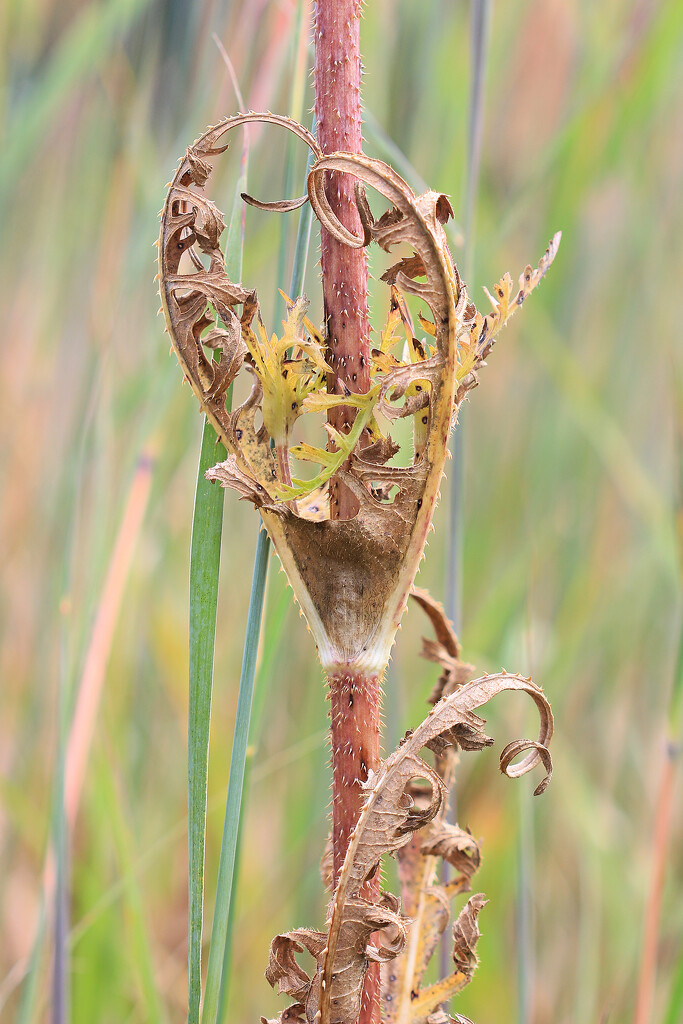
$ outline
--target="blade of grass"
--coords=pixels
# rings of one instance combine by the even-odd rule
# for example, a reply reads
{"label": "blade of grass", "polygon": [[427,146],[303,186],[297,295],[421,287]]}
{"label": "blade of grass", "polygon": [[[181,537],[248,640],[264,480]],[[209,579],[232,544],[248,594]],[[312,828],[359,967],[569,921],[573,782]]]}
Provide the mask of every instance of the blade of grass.
{"label": "blade of grass", "polygon": [[532,864],[533,854],[532,795],[528,787],[520,786],[518,790],[517,864],[516,885],[517,892],[515,920],[517,967],[517,1019],[520,1024],[528,1024],[532,1019],[533,985],[533,957],[532,918],[533,876]]}
{"label": "blade of grass", "polygon": [[[211,1024],[225,1020],[231,968],[232,938],[231,927],[234,911],[234,895],[239,867],[240,841],[246,773],[247,743],[249,734],[256,662],[270,541],[265,530],[259,529],[251,591],[232,754],[217,887],[202,1024]],[[306,204],[300,213],[289,294],[293,296],[300,294],[303,286],[312,224],[312,212],[310,204]],[[215,1012],[212,1007],[213,994],[217,990],[218,995]],[[306,178],[314,157],[310,153],[306,169]],[[217,952],[212,965],[214,947],[222,951],[221,958]],[[257,631],[254,637],[251,633],[252,628]]]}
{"label": "blade of grass", "polygon": [[[304,96],[307,68],[307,43],[310,36],[310,24],[312,13],[312,5],[306,0],[299,0],[297,14],[297,31],[292,40],[292,46],[294,69],[290,94],[289,114],[295,120],[303,120]],[[292,194],[295,184],[296,171],[294,153],[297,142],[292,135],[288,133],[283,179],[283,195],[288,196]],[[291,237],[288,218],[284,217],[280,221],[280,240],[277,281],[283,282],[285,278],[285,271],[289,238]],[[274,323],[279,323],[284,313],[284,305],[282,297],[278,291],[275,298]],[[291,297],[296,298],[300,292],[290,292]],[[311,216],[310,207],[307,203],[305,208]],[[311,161],[309,152],[309,167]]]}
{"label": "blade of grass", "polygon": [[[224,500],[224,490],[209,483],[205,476],[206,470],[228,456],[224,446],[218,443],[216,433],[205,418],[197,475],[190,558],[188,756],[188,1024],[199,1024],[201,997],[201,956],[203,921],[205,848],[208,774],[208,757],[221,543]],[[233,281],[241,281],[245,208],[240,194],[247,189],[248,163],[248,133],[245,127],[240,173],[237,183],[226,243],[226,271]],[[241,107],[243,103],[228,56],[217,41],[227,64]],[[232,400],[232,385],[228,391],[226,405],[230,407]]]}
{"label": "blade of grass", "polygon": [[[471,7],[470,45],[471,61],[467,155],[464,208],[464,278],[471,295],[472,289],[476,203],[478,190],[481,157],[484,104],[484,85],[490,17],[490,0],[473,0]],[[461,421],[453,435],[453,468],[451,476],[449,535],[450,539],[447,567],[446,594],[446,609],[458,635],[462,628],[462,559],[464,539],[463,530],[464,497],[463,490],[463,429]]]}
{"label": "blade of grass", "polygon": [[[67,972],[66,958],[61,941],[66,923],[56,924],[56,905],[65,902],[61,894],[68,883],[64,864],[67,838],[65,795],[65,762],[67,755],[69,707],[70,703],[73,658],[69,641],[66,616],[62,615],[60,625],[59,675],[57,704],[58,714],[58,735],[49,840],[44,863],[39,914],[31,954],[23,964],[17,964],[3,985],[0,995],[0,1010],[15,984],[23,983],[17,1020],[17,1024],[28,1024],[33,1018],[39,992],[38,979],[44,967],[45,939],[51,928],[55,928],[55,946],[61,946],[59,955],[54,958],[52,986],[65,989],[65,981],[56,982],[57,975]],[[92,378],[88,377],[90,399],[81,425],[73,468],[67,479],[68,504],[70,508],[62,568],[60,592],[65,607],[70,603],[75,551],[80,522],[80,507],[78,499],[83,479],[86,455],[98,392]]]}
{"label": "blade of grass", "polygon": [[242,798],[253,688],[270,544],[266,530],[259,528],[248,614],[230,767],[229,781],[218,875],[216,898],[212,928],[202,1019],[203,1024],[214,1024],[218,1020],[219,1004],[222,982],[228,923],[232,898],[237,839]]}
{"label": "blade of grass", "polygon": [[681,955],[674,978],[672,991],[667,1009],[662,1024],[678,1024],[683,1018],[683,955]]}
{"label": "blade of grass", "polygon": [[[260,735],[265,699],[268,689],[266,684],[271,674],[275,657],[279,649],[287,613],[291,606],[291,596],[286,588],[282,593],[275,609],[266,608],[261,659],[254,686],[251,711],[251,719],[243,785],[243,797],[240,812],[233,878],[233,893],[237,893],[239,889],[243,827],[248,807],[248,799],[255,761]],[[232,950],[236,900],[231,899],[226,938],[222,985],[219,1009],[219,1020],[223,1019],[228,1006],[231,978]]]}
{"label": "blade of grass", "polygon": [[[270,542],[266,531],[260,528],[257,541],[235,725],[213,921],[202,1020],[211,1024],[223,1019],[227,1006],[230,976],[232,945],[232,926],[234,918],[234,896],[239,868],[241,826],[243,819],[247,753],[257,654],[261,623]],[[302,290],[312,223],[312,212],[308,203],[300,214],[289,295],[298,295]],[[294,81],[293,102],[302,103],[303,90]],[[305,78],[305,65],[298,59],[298,73],[295,78]],[[298,28],[302,37],[308,21],[302,14]],[[220,46],[225,62],[230,65],[228,54]],[[281,249],[286,247],[286,235],[283,231]],[[312,154],[309,155],[305,176],[310,169]],[[292,155],[288,149],[287,164],[291,163]],[[297,53],[303,53],[300,45]]]}
{"label": "blade of grass", "polygon": [[189,641],[188,783],[188,857],[189,919],[188,924],[189,1024],[198,1024],[201,995],[201,948],[203,921],[204,865],[208,766],[208,754],[219,572],[224,495],[222,488],[214,488],[205,478],[206,471],[227,455],[223,446],[218,444],[214,428],[205,420],[198,467],[192,534],[190,565]]}
{"label": "blade of grass", "polygon": [[[153,459],[148,452],[143,452],[138,462],[110,560],[77,694],[73,718],[69,725],[70,691],[66,683],[67,669],[62,670],[60,689],[60,746],[56,782],[56,807],[52,850],[48,852],[46,879],[54,878],[54,955],[52,985],[51,1020],[56,1024],[64,1024],[68,1018],[68,1002],[69,852],[84,781],[113,638],[134,549],[142,524],[150,493]],[[62,643],[62,659],[65,655],[66,644]]]}

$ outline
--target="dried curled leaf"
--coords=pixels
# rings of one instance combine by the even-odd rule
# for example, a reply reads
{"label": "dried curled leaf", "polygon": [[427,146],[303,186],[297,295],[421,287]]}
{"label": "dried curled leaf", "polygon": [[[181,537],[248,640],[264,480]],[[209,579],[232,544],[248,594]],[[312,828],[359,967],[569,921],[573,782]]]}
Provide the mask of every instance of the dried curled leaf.
{"label": "dried curled leaf", "polygon": [[[397,853],[404,909],[411,919],[407,941],[402,954],[382,969],[382,1017],[384,1024],[448,1024],[441,1007],[468,983],[476,966],[475,946],[479,935],[477,917],[486,900],[481,894],[474,896],[462,910],[454,926],[454,971],[440,981],[424,988],[422,982],[425,972],[450,919],[449,904],[452,897],[470,890],[472,877],[479,868],[481,858],[478,843],[468,831],[445,822],[445,803],[431,822]],[[429,701],[436,702],[443,694],[455,694],[463,685],[466,669],[460,659],[460,645],[442,606],[425,591],[413,588],[411,595],[427,614],[436,634],[436,640],[423,639],[423,656],[441,665],[443,672]],[[513,759],[523,752],[535,748],[548,774],[535,792],[543,792],[553,768],[545,741],[517,740],[507,745],[500,755],[501,769],[514,776]],[[436,771],[444,781],[451,779],[456,756],[453,747],[437,743]],[[454,866],[456,874],[448,883],[438,884],[436,880],[439,857]],[[415,802],[424,806],[428,798],[423,786],[412,781],[408,789]],[[551,720],[542,726],[542,733],[553,726]],[[476,746],[482,739],[470,736],[469,741]]]}
{"label": "dried curled leaf", "polygon": [[[474,680],[438,702],[423,723],[413,732],[408,733],[398,748],[366,782],[368,796],[350,840],[332,905],[326,951],[323,956],[320,1007],[322,1024],[334,1024],[330,994],[333,975],[346,965],[340,955],[347,916],[363,883],[374,874],[383,855],[397,850],[409,843],[412,834],[432,821],[439,812],[446,792],[440,775],[420,757],[419,752],[424,746],[440,754],[448,745],[480,750],[493,742],[484,733],[485,722],[474,711],[503,690],[521,690],[532,698],[539,710],[540,728],[538,739],[526,745],[531,748],[522,762],[514,767],[515,774],[529,771],[542,760],[540,749],[546,751],[553,731],[552,713],[542,690],[529,679],[503,672]],[[425,779],[430,790],[419,803],[415,800],[413,784],[416,779]],[[456,966],[463,976],[469,976],[458,959]],[[528,748],[517,746],[516,754]],[[440,907],[434,906],[434,912],[437,917]]]}
{"label": "dried curled leaf", "polygon": [[444,821],[440,821],[430,830],[430,834],[421,843],[421,855],[440,857],[454,868],[457,873],[456,881],[462,892],[469,888],[471,879],[479,868],[481,861],[479,845],[469,831]]}
{"label": "dried curled leaf", "polygon": [[473,676],[474,666],[460,660],[461,648],[451,623],[448,619],[442,605],[433,599],[426,590],[413,586],[410,595],[417,604],[424,610],[433,626],[437,640],[422,638],[422,657],[441,666],[443,671],[428,699],[428,703],[435,704],[444,696],[448,695]]}
{"label": "dried curled leaf", "polygon": [[[407,735],[396,750],[365,783],[367,797],[352,835],[331,905],[327,933],[301,929],[274,938],[266,978],[296,1001],[285,1011],[289,1020],[306,1020],[308,1024],[354,1024],[358,1020],[365,977],[371,960],[384,963],[382,994],[385,1024],[429,1024],[441,1004],[468,983],[476,966],[477,917],[486,900],[480,894],[469,899],[454,925],[454,972],[445,979],[422,989],[421,980],[449,919],[449,902],[453,895],[467,891],[480,862],[479,846],[469,832],[442,820],[446,787],[440,774],[419,755],[424,746],[441,756],[446,748],[461,746],[478,750],[494,742],[484,734],[485,721],[474,712],[502,690],[520,690],[531,696],[540,713],[539,739],[510,743],[501,754],[501,768],[508,774],[524,774],[540,762],[550,769],[548,746],[553,730],[552,712],[542,690],[529,679],[503,672],[471,681],[439,701],[422,724]],[[375,874],[383,854],[397,851],[406,910],[413,923],[400,916],[397,898],[385,892],[375,905],[360,896],[362,884]],[[458,872],[446,886],[434,885],[437,858],[446,859]],[[443,614],[429,598],[428,605],[447,648],[454,650],[454,638],[443,631]],[[315,971],[306,974],[295,957],[305,949],[315,958]],[[527,751],[520,765],[511,766],[511,759]],[[379,947],[370,940],[373,933],[383,933]]]}
{"label": "dried curled leaf", "polygon": [[469,979],[474,971],[477,961],[475,950],[480,934],[478,926],[478,916],[480,911],[488,901],[482,894],[476,894],[469,899],[465,907],[458,917],[453,929],[454,945],[453,959],[457,969]]}
{"label": "dried curled leaf", "polygon": [[[448,977],[424,988],[419,988],[419,981],[427,964],[418,960],[412,978],[412,987],[403,993],[400,989],[394,994],[392,985],[383,991],[383,1024],[434,1024],[441,1006],[446,1003],[469,983],[477,966],[476,945],[479,938],[478,917],[480,911],[488,901],[481,893],[470,898],[460,913],[453,928],[454,947],[453,952],[454,971]],[[435,938],[434,949],[446,924],[440,930],[434,929]],[[426,899],[435,898],[431,892],[426,892]]]}
{"label": "dried curled leaf", "polygon": [[[442,820],[443,806],[436,818],[397,853],[404,910],[411,919],[405,948],[398,958],[383,967],[381,994],[384,1024],[409,1021],[427,1021],[441,1003],[449,999],[470,980],[471,973],[465,973],[457,966],[453,973],[437,984],[421,989],[422,979],[450,920],[449,904],[453,897],[470,889],[470,882],[480,863],[479,845],[470,833]],[[456,869],[457,875],[445,885],[435,883],[439,857],[443,857]]]}
{"label": "dried curled leaf", "polygon": [[[385,892],[378,903],[371,903],[359,897],[350,900],[339,938],[337,970],[333,971],[326,991],[322,975],[322,964],[326,950],[327,934],[308,929],[300,929],[276,936],[272,941],[266,977],[271,985],[296,1000],[278,1019],[305,1020],[310,1024],[320,1018],[321,994],[326,994],[333,1024],[344,1024],[358,1019],[364,979],[370,961],[382,963],[399,955],[405,940],[405,922],[398,913],[398,899]],[[297,955],[306,950],[316,960],[316,968],[310,976],[297,962]],[[379,933],[383,942],[378,946],[370,941],[373,933]]]}
{"label": "dried curled leaf", "polygon": [[[438,496],[451,424],[498,330],[543,276],[556,251],[557,235],[536,271],[526,268],[515,297],[508,276],[497,286],[494,312],[482,317],[471,303],[448,250],[443,225],[452,213],[447,197],[431,190],[418,197],[397,173],[381,161],[345,153],[323,155],[313,135],[292,120],[271,114],[247,113],[228,118],[205,133],[187,151],[168,189],[159,239],[160,293],[168,330],[188,381],[230,454],[226,462],[209,476],[257,505],[314,636],[325,670],[353,662],[361,672],[383,671],[420,560]],[[254,120],[281,126],[297,135],[313,152],[314,160],[307,182],[307,196],[321,224],[336,238],[355,248],[375,243],[387,251],[400,243],[411,250],[383,276],[389,288],[389,317],[372,359],[370,391],[365,394],[327,392],[327,340],[306,317],[306,299],[290,300],[281,336],[266,332],[255,292],[229,279],[220,245],[225,219],[206,193],[214,159],[226,150],[229,131]],[[363,235],[350,233],[333,214],[325,194],[324,179],[331,170],[353,176]],[[324,448],[305,440],[293,444],[293,425],[307,417],[323,419],[334,405],[356,410],[351,430],[346,436],[326,425],[329,441]],[[330,520],[329,484],[336,476],[358,497],[359,513],[348,523]],[[386,424],[408,416],[413,421],[413,460],[407,467],[392,464],[396,446],[386,432]],[[231,412],[226,408],[226,391],[241,370],[254,374],[254,386],[246,403]],[[404,297],[417,295],[427,307],[419,316],[427,335],[419,340]],[[391,204],[387,213],[375,220],[364,192],[371,187]],[[297,208],[301,200],[264,204],[246,197],[254,205],[281,212]],[[370,449],[359,449],[362,436],[370,439]],[[396,348],[404,334],[405,352]]]}

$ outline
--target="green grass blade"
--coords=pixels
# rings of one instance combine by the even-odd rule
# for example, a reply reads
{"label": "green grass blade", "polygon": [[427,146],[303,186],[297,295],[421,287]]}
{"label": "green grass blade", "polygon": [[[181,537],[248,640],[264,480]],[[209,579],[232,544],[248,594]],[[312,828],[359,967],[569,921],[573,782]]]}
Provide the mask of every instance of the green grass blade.
{"label": "green grass blade", "polygon": [[[275,657],[279,649],[287,614],[292,605],[290,592],[285,588],[275,608],[269,611],[267,606],[260,665],[255,682],[252,701],[251,720],[243,786],[243,797],[241,806],[235,855],[235,865],[233,873],[233,892],[237,893],[239,886],[243,825],[248,803],[249,783],[260,738],[261,725],[266,696],[268,689],[266,684],[271,674]],[[219,1004],[219,1021],[224,1019],[228,1004],[231,975],[232,945],[236,900],[231,900],[226,939],[222,981]]]}
{"label": "green grass blade", "polygon": [[[258,645],[263,605],[270,542],[266,530],[260,529],[255,558],[232,752],[219,870],[202,1020],[203,1024],[214,1024],[224,1019],[229,985],[232,947],[233,899],[239,866],[240,845],[239,841],[245,786],[247,749]],[[298,296],[303,286],[312,222],[311,206],[307,203],[300,214],[289,296]],[[312,162],[312,154],[308,155],[306,177]],[[283,236],[283,247],[287,239]]]}
{"label": "green grass blade", "polygon": [[[38,924],[33,946],[30,954],[24,983],[22,988],[16,1020],[16,1024],[28,1024],[33,1019],[38,987],[40,970],[43,957],[45,933],[47,922],[47,914],[44,898],[40,904]],[[0,1000],[0,1010],[2,1010],[5,1004],[3,1000]]]}
{"label": "green grass blade", "polygon": [[[190,567],[190,668],[188,732],[188,878],[189,900],[188,927],[188,1024],[198,1024],[200,1018],[204,880],[208,772],[208,758],[217,606],[224,497],[224,489],[207,482],[205,472],[227,455],[211,424],[205,419],[198,469],[192,532]],[[237,282],[241,279],[244,230],[244,206],[240,193],[246,189],[248,166],[248,145],[245,137],[240,171],[228,230],[225,265],[228,275]],[[229,388],[226,403],[230,408],[233,393]]]}
{"label": "green grass blade", "polygon": [[232,751],[227,799],[217,885],[216,902],[212,930],[202,1021],[206,1024],[213,1024],[217,1021],[229,916],[232,897],[236,847],[242,798],[252,698],[270,543],[265,529],[259,529],[248,614]]}
{"label": "green grass blade", "polygon": [[[313,214],[311,206],[308,202],[302,209],[299,219],[289,292],[290,297],[295,299],[302,293],[304,282],[312,226]],[[307,177],[313,162],[313,153],[309,152],[306,170]],[[311,131],[314,136],[316,132],[316,124],[314,116],[311,127]]]}
{"label": "green grass blade", "polygon": [[209,738],[218,588],[224,495],[223,488],[212,486],[205,478],[206,471],[227,455],[223,446],[218,444],[214,428],[205,420],[199,462],[192,532],[190,567],[190,628],[189,655],[190,659],[188,753],[188,830],[189,914],[188,958],[189,978],[189,1023],[198,1024],[201,996],[201,949],[203,917],[204,865]]}
{"label": "green grass blade", "polygon": [[[488,0],[474,0],[471,6],[470,54],[471,64],[466,175],[465,181],[464,220],[465,243],[464,258],[464,278],[468,285],[469,293],[473,293],[474,230],[482,145],[484,102],[484,86],[490,18],[490,5]],[[461,422],[453,435],[453,467],[451,473],[449,530],[450,543],[448,552],[445,607],[458,635],[462,629],[462,565],[464,546],[464,535],[463,426]],[[461,421],[464,410],[460,410]]]}
{"label": "green grass blade", "polygon": [[681,744],[683,740],[683,620],[680,625],[673,685],[669,702],[668,727],[670,740],[675,744]]}

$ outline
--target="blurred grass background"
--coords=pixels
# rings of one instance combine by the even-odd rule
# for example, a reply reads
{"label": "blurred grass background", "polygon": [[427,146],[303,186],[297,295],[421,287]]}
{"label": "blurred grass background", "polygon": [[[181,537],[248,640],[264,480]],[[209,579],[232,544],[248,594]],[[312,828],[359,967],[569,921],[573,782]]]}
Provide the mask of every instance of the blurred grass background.
{"label": "blurred grass background", "polygon": [[[479,1021],[514,1021],[519,979],[533,994],[528,1023],[631,1021],[651,866],[656,793],[664,759],[680,622],[680,453],[683,364],[679,315],[683,164],[683,8],[674,0],[511,0],[493,7],[472,293],[538,259],[554,229],[564,230],[560,253],[544,284],[504,334],[465,412],[465,545],[463,631],[465,655],[483,671],[501,667],[531,672],[553,700],[556,776],[547,795],[531,804],[525,786],[499,777],[494,754],[464,755],[458,786],[459,819],[484,841],[479,887],[492,899],[482,916],[481,967],[455,1008]],[[73,1021],[182,1021],[186,998],[186,837],[187,589],[190,527],[201,422],[164,337],[153,280],[158,209],[176,159],[205,126],[237,107],[212,31],[224,42],[250,107],[289,111],[299,11],[293,2],[9,0],[0,9],[3,372],[1,381],[2,537],[0,748],[0,1019],[19,1020],[22,983],[52,868],[44,869],[59,743],[85,675],[104,685],[81,791],[72,795],[70,946]],[[292,926],[323,924],[325,902],[316,868],[327,831],[328,782],[325,695],[312,644],[272,562],[268,585],[263,670],[257,683],[258,734],[253,748],[236,914],[229,1020],[250,1021],[283,1008],[262,977],[271,936]],[[469,73],[467,3],[376,1],[367,5],[363,41],[367,108],[424,179],[462,205]],[[229,495],[226,500],[209,782],[207,897],[211,908],[256,530],[253,511]],[[653,1021],[672,1011],[683,958],[683,826],[680,779],[674,797]],[[423,624],[414,608],[405,617],[386,685],[387,747],[422,717],[435,672],[417,657]],[[295,225],[249,211],[243,280],[258,287],[266,317],[274,316],[276,291],[290,276],[276,265],[281,230],[293,251]],[[252,134],[249,191],[270,199],[283,196],[286,142],[275,129]],[[437,596],[445,594],[446,489],[419,582]],[[516,703],[501,700],[488,715],[499,745],[532,726]],[[517,909],[519,852],[533,880],[531,929],[520,946]],[[240,147],[236,139],[212,194],[229,213]],[[27,1020],[45,1020],[51,962],[44,951],[36,975],[36,999]],[[311,258],[305,291],[317,301],[317,262]],[[367,152],[384,156],[369,130]]]}

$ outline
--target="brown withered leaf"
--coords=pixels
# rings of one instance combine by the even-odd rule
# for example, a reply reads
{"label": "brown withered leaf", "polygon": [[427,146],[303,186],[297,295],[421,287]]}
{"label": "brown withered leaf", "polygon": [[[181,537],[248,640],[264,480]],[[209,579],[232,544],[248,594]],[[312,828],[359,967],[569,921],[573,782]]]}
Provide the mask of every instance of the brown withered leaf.
{"label": "brown withered leaf", "polygon": [[277,1018],[268,1019],[262,1016],[260,1018],[261,1024],[305,1024],[306,1020],[305,1011],[305,1007],[300,1003],[296,1003],[291,1005],[281,1012]]}
{"label": "brown withered leaf", "polygon": [[[406,737],[375,775],[371,773],[365,786],[368,796],[350,840],[332,904],[327,944],[321,963],[321,994],[320,1007],[322,1024],[332,1024],[335,1020],[331,1005],[332,976],[350,967],[341,952],[349,948],[343,938],[347,920],[363,882],[374,874],[383,854],[396,851],[410,842],[411,835],[432,821],[440,811],[446,788],[440,776],[418,754],[426,746],[438,752],[446,746],[465,743],[469,749],[481,749],[492,742],[484,733],[485,722],[474,711],[503,690],[520,690],[528,694],[536,704],[540,719],[539,738],[528,745],[531,749],[514,771],[525,773],[541,761],[541,748],[546,752],[553,730],[552,712],[542,690],[529,679],[502,672],[471,681],[437,703],[423,723]],[[419,802],[415,801],[411,787],[415,779],[425,779],[432,791]],[[468,978],[460,953],[456,973]],[[352,973],[362,986],[364,971]],[[440,908],[435,905],[434,912],[443,919]],[[345,1024],[354,1024],[355,1018],[348,1017]],[[528,748],[517,747],[517,754]],[[463,935],[467,933],[463,919]]]}
{"label": "brown withered leaf", "polygon": [[[360,671],[380,672],[384,669],[424,546],[438,498],[449,434],[457,407],[474,383],[486,347],[480,341],[485,318],[475,312],[450,255],[443,226],[452,212],[447,196],[431,190],[419,196],[385,163],[360,155],[340,153],[323,156],[314,137],[293,120],[268,113],[231,116],[210,129],[189,148],[172,181],[163,210],[159,242],[160,292],[168,329],[184,373],[231,457],[211,477],[257,505],[315,639],[324,669],[353,662]],[[410,361],[403,363],[383,347],[368,396],[327,394],[322,334],[304,318],[299,325],[309,335],[275,342],[264,330],[255,291],[229,280],[219,242],[225,218],[206,194],[214,158],[225,151],[230,130],[255,120],[287,128],[308,145],[315,157],[307,182],[307,196],[322,226],[335,238],[355,248],[374,242],[388,251],[396,244],[407,246],[413,255],[392,268],[391,303],[406,332]],[[325,415],[330,404],[346,399],[358,411],[347,439],[332,438],[337,452],[303,443],[291,445],[289,427],[295,415]],[[354,236],[335,216],[325,196],[325,177],[332,170],[352,176],[363,232]],[[413,465],[402,467],[388,465],[393,443],[381,437],[376,413],[390,420],[413,416]],[[330,520],[329,480],[341,476],[359,498],[360,510],[352,521]],[[261,385],[240,410],[227,411],[225,392],[241,365],[260,376]],[[427,304],[431,325],[428,354],[412,335],[412,321],[402,292],[418,296]],[[390,210],[375,222],[365,196],[365,187],[373,188],[389,202]],[[519,289],[526,294],[541,277],[554,254],[554,247]],[[297,477],[299,461],[319,462],[320,472],[304,479]],[[361,453],[356,446],[366,428],[379,447]],[[221,359],[213,363],[204,348],[218,343]],[[299,201],[260,205],[275,210],[293,209]],[[397,317],[382,344],[391,347]],[[271,437],[276,424],[285,424],[280,437]],[[257,428],[258,412],[270,426]]]}
{"label": "brown withered leaf", "polygon": [[481,856],[478,844],[469,831],[444,821],[440,820],[434,823],[428,834],[423,840],[421,846],[421,851],[424,856],[436,856],[441,858],[452,866],[458,874],[458,884],[464,883],[468,888],[472,877],[479,868],[481,861]]}
{"label": "brown withered leaf", "polygon": [[459,915],[453,929],[454,946],[453,959],[457,969],[470,979],[477,963],[476,947],[480,934],[478,923],[478,914],[488,901],[483,894],[476,894],[471,897]]}
{"label": "brown withered leaf", "polygon": [[[318,1020],[322,994],[326,992],[331,1024],[345,1024],[358,1019],[364,979],[370,961],[381,963],[400,954],[405,938],[405,924],[398,912],[398,900],[390,894],[383,893],[378,903],[372,903],[358,896],[348,901],[344,923],[339,935],[338,954],[338,969],[332,972],[328,983],[323,983],[321,966],[326,950],[327,934],[308,929],[300,929],[276,936],[272,941],[266,977],[271,986],[295,999],[296,1003],[285,1011],[294,1019],[304,1018],[310,1024]],[[305,949],[316,961],[316,970],[310,975],[301,967],[296,958]],[[381,943],[378,947],[370,941],[374,932],[380,935]]]}
{"label": "brown withered leaf", "polygon": [[[304,929],[277,936],[273,942],[267,976],[269,981],[296,1001],[288,1010],[291,1019],[305,1019],[310,1024],[357,1024],[365,978],[370,961],[385,962],[383,993],[386,1021],[399,1020],[425,1024],[440,1004],[467,983],[476,965],[477,914],[485,902],[482,896],[472,897],[455,922],[454,973],[439,983],[421,990],[420,982],[449,917],[449,898],[469,889],[470,880],[479,863],[478,845],[469,833],[444,822],[440,816],[446,789],[442,777],[419,756],[423,746],[438,751],[464,741],[470,749],[481,749],[493,742],[484,733],[485,721],[474,712],[502,690],[520,690],[533,698],[540,715],[539,739],[517,741],[504,749],[501,764],[507,774],[524,774],[540,762],[550,765],[547,748],[553,731],[552,713],[542,690],[529,679],[503,672],[471,681],[437,703],[423,723],[405,737],[397,749],[365,782],[366,800],[351,838],[331,905],[327,934]],[[408,943],[405,947],[407,922],[399,913],[398,899],[385,892],[378,903],[370,903],[359,895],[363,883],[375,874],[382,855],[408,847],[413,860],[398,864],[403,882],[411,871],[413,903],[406,906],[419,924],[410,928]],[[457,869],[457,876],[446,886],[433,885],[437,858],[444,857]],[[295,959],[305,948],[315,958],[316,970],[308,975]],[[521,764],[510,766],[510,751],[514,757],[527,752]],[[373,944],[372,935],[381,932],[380,945]],[[414,882],[421,871],[421,884]]]}
{"label": "brown withered leaf", "polygon": [[442,605],[434,599],[426,590],[413,586],[410,595],[417,604],[425,611],[435,631],[436,641],[426,638],[422,640],[422,655],[425,659],[439,664],[443,670],[428,700],[433,705],[444,696],[452,692],[473,676],[474,666],[460,660],[461,648],[451,622],[447,617]]}
{"label": "brown withered leaf", "polygon": [[399,272],[400,273],[411,279],[425,276],[426,272],[422,258],[416,253],[411,256],[402,258],[401,261],[394,265],[382,275],[380,279],[386,283],[394,285]]}
{"label": "brown withered leaf", "polygon": [[264,487],[249,474],[244,472],[237,463],[237,459],[233,454],[229,454],[226,460],[218,464],[207,472],[207,479],[219,482],[225,486],[229,486],[238,492],[242,498],[258,503],[259,507],[270,511],[274,514],[282,514],[282,508],[280,504],[273,500]]}
{"label": "brown withered leaf", "polygon": [[[430,1014],[429,989],[424,1001],[420,988],[424,974],[447,926],[450,916],[449,904],[453,897],[470,889],[470,882],[480,863],[480,852],[477,842],[469,832],[444,821],[445,802],[436,817],[397,852],[398,868],[404,911],[411,919],[405,948],[398,958],[383,967],[381,997],[385,1024],[400,1020],[413,1020],[412,1014],[417,1011],[421,1014],[417,1019],[425,1021],[425,1014]],[[436,882],[437,866],[441,857],[456,869],[457,875],[444,885]],[[467,982],[462,973],[456,970],[456,977],[444,979],[443,985],[453,993]],[[413,782],[409,789],[416,802],[425,801],[424,788]]]}
{"label": "brown withered leaf", "polygon": [[272,987],[277,987],[278,993],[285,993],[302,1002],[308,998],[311,987],[311,978],[298,963],[296,955],[306,950],[317,961],[326,943],[326,934],[308,929],[298,929],[275,936],[271,943],[269,962],[266,972],[266,978]]}
{"label": "brown withered leaf", "polygon": [[[476,945],[479,937],[478,914],[488,900],[480,893],[470,898],[458,917],[453,929],[454,946],[453,957],[455,968],[451,974],[442,980],[424,988],[414,987],[394,992],[389,988],[383,990],[383,1024],[434,1024],[434,1019],[438,1020],[439,1009],[468,984],[477,966]],[[425,969],[417,959],[414,980],[421,976]],[[428,891],[425,895],[428,900],[432,894]],[[445,923],[437,937],[438,942]]]}

